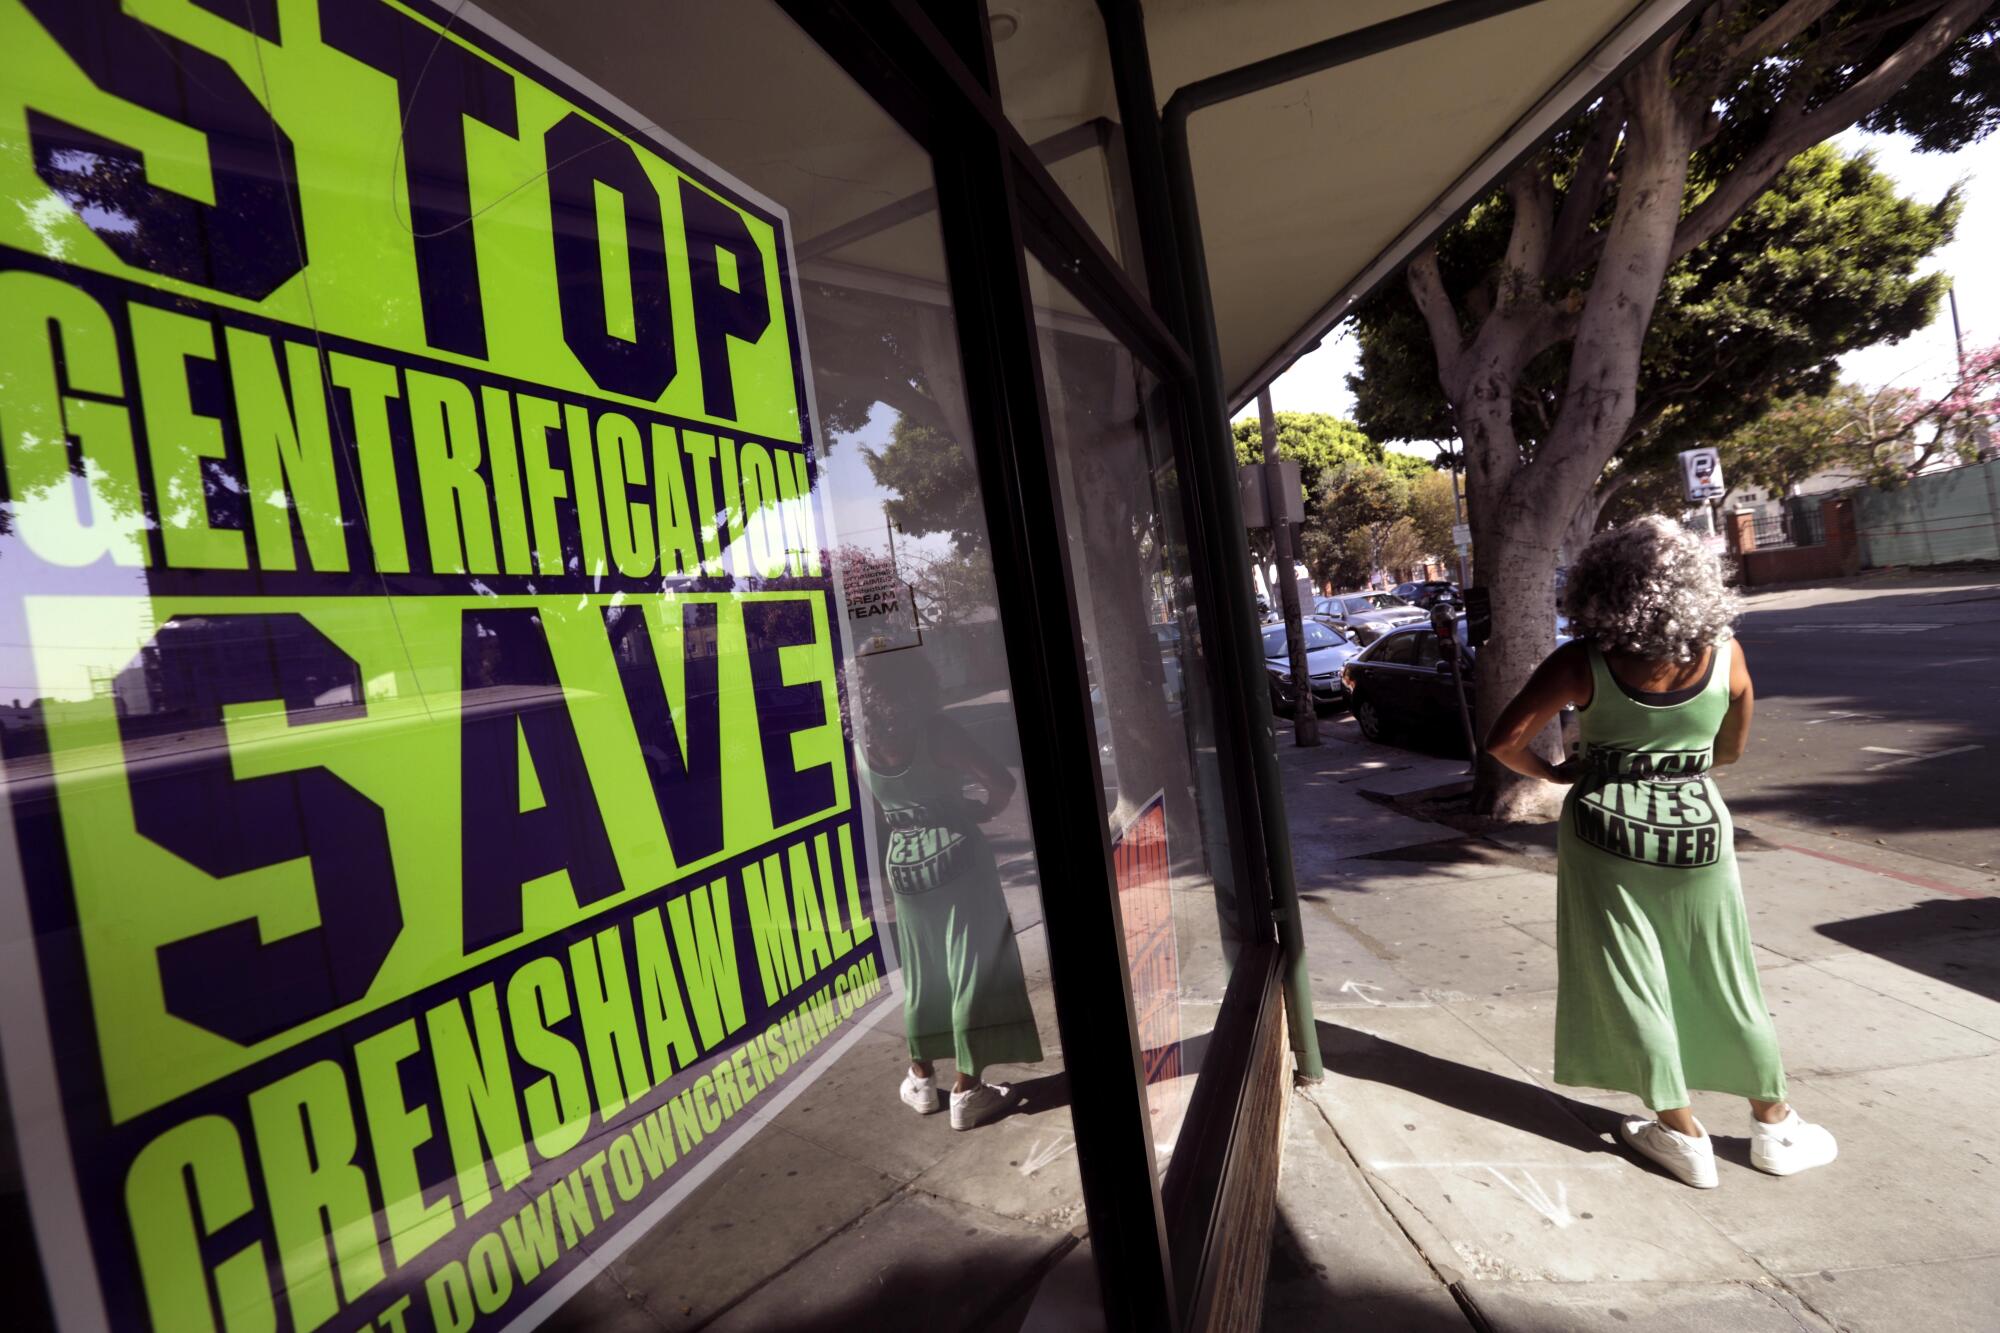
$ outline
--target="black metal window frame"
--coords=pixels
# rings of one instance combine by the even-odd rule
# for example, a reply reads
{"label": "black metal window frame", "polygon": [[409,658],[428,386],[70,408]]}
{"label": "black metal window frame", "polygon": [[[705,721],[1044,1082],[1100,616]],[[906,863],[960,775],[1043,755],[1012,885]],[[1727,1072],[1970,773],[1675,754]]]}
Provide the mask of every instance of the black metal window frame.
{"label": "black metal window frame", "polygon": [[[1063,891],[1044,899],[1057,1013],[1070,1078],[1080,1174],[1109,1328],[1159,1330],[1202,1324],[1213,1300],[1208,1284],[1227,1245],[1218,1213],[1251,1109],[1251,1055],[1268,1031],[1280,987],[1299,1077],[1316,1082],[1321,1073],[1245,542],[1187,129],[1199,109],[1543,1],[1448,0],[1194,82],[1160,103],[1154,89],[1141,0],[1098,0],[1122,124],[1091,123],[1029,146],[1004,116],[984,0],[780,0],[797,22],[931,154],[986,514],[992,534],[1003,634],[1015,688],[1030,820],[1038,849],[1064,849]],[[1077,611],[1025,264],[1031,252],[1164,384],[1194,581],[1203,659],[1209,672],[1241,946],[1163,1184],[1154,1175],[1137,1036],[1119,928]],[[1096,141],[1125,170],[1129,209],[1117,221],[1121,244],[1143,260],[1144,292],[1104,247],[1045,168]],[[1676,26],[1669,22],[1596,83],[1593,97]]]}
{"label": "black metal window frame", "polygon": [[[1187,304],[1167,213],[1158,124],[1140,30],[1137,61],[1119,48],[1134,35],[1107,15],[1148,288],[1161,296],[1156,306],[1100,241],[1002,110],[984,1],[781,0],[790,16],[930,154],[994,566],[1003,637],[1014,689],[1029,820],[1039,856],[1061,851],[1061,889],[1043,900],[1057,1016],[1070,1088],[1079,1171],[1107,1327],[1152,1332],[1180,1327],[1199,1306],[1202,1278],[1216,1250],[1215,1210],[1232,1156],[1257,1025],[1280,973],[1256,760],[1259,727],[1268,733],[1261,672],[1247,674],[1255,639],[1246,575],[1237,589],[1229,552],[1234,461],[1211,447],[1185,331]],[[1026,261],[1032,252],[1164,385],[1212,696],[1241,945],[1164,1183],[1156,1170],[1098,763],[1077,605]]]}

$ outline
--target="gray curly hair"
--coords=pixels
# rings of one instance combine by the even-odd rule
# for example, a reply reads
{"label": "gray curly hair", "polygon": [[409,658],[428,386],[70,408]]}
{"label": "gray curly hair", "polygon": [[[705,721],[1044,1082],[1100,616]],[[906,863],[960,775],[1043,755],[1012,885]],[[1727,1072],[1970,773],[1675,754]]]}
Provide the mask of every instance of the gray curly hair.
{"label": "gray curly hair", "polygon": [[1590,540],[1569,572],[1563,604],[1574,636],[1595,641],[1601,649],[1652,659],[1691,662],[1708,646],[1730,638],[1738,608],[1736,599],[1724,584],[1719,563],[1698,537],[1665,517],[1647,516],[1599,534]]}

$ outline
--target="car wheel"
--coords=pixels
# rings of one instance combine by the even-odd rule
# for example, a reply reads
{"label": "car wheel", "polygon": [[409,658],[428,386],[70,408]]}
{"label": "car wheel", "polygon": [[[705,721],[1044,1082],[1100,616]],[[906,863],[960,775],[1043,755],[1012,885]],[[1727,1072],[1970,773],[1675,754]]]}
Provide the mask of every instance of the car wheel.
{"label": "car wheel", "polygon": [[1357,694],[1350,698],[1350,708],[1364,737],[1372,742],[1385,740],[1388,735],[1388,729],[1375,703],[1371,700]]}
{"label": "car wheel", "polygon": [[1270,686],[1270,698],[1271,710],[1274,716],[1287,717],[1291,715],[1291,710],[1276,683],[1272,682]]}

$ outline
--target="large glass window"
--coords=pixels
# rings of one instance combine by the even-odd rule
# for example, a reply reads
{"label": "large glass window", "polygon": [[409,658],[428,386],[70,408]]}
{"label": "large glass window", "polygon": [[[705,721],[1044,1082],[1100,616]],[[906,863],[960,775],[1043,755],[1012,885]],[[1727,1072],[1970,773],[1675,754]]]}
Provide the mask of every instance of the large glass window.
{"label": "large glass window", "polygon": [[1158,1161],[1165,1168],[1228,980],[1237,940],[1237,902],[1229,871],[1209,671],[1202,644],[1165,388],[1038,260],[1028,268],[1040,331],[1042,369],[1056,448],[1117,872],[1120,908]]}
{"label": "large glass window", "polygon": [[[1079,1244],[1083,1211],[992,561],[926,156],[770,2],[76,3],[1,7],[0,206],[0,679],[7,683],[0,934],[9,944],[5,1057],[21,1160],[54,1312],[73,1327],[495,1329],[526,1313],[560,1327],[851,1327],[881,1319],[966,1329],[1021,1315],[1041,1275]],[[1167,728],[1185,711],[1188,607],[1162,555],[1098,595],[1120,637],[1099,666],[1112,690],[1144,678]],[[1157,828],[1183,861],[1198,813],[1172,770],[1113,712],[1103,735],[1125,774],[1105,797],[1136,871],[1162,881],[1141,785],[1166,791]],[[1208,996],[1220,964],[1190,947],[1176,973]],[[1103,390],[1095,360],[1073,391],[1079,406]]]}

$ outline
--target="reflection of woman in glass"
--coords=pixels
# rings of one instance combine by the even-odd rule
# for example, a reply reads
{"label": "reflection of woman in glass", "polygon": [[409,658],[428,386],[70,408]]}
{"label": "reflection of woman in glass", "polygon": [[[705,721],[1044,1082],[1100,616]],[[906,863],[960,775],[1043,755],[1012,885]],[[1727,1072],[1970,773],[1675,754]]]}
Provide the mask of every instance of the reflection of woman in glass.
{"label": "reflection of woman in glass", "polygon": [[[1003,766],[942,711],[936,675],[919,650],[878,651],[860,659],[859,703],[866,730],[860,769],[889,826],[884,871],[896,905],[897,935],[905,986],[905,1017],[911,1064],[900,1091],[903,1101],[925,1115],[941,1109],[931,1061],[951,1057],[957,1070],[949,1101],[952,1128],[967,1130],[1004,1112],[1014,1101],[1011,1087],[982,1082],[981,1071],[995,1063],[1038,1063],[1043,1055],[995,858],[978,824],[1005,809],[1015,785]],[[964,792],[969,779],[984,790],[984,801],[970,800]]]}

